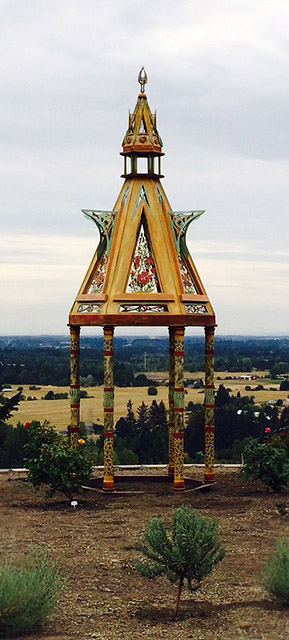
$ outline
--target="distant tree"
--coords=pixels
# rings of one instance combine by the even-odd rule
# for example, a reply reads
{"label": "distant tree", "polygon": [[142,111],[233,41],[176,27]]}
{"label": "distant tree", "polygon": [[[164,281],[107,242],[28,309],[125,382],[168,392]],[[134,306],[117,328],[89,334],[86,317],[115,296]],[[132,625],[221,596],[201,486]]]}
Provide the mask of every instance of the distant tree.
{"label": "distant tree", "polygon": [[220,407],[230,402],[230,395],[226,388],[225,388],[223,384],[220,384],[216,396],[216,401],[215,399],[216,405],[216,406]]}
{"label": "distant tree", "polygon": [[285,373],[289,373],[289,366],[288,362],[279,361],[274,364],[270,371],[270,375],[272,379],[275,379],[279,375]]}
{"label": "distant tree", "polygon": [[13,412],[18,411],[18,407],[20,400],[21,402],[22,391],[20,390],[13,396],[9,398],[4,395],[1,387],[0,394],[0,421],[5,421],[10,418]]}
{"label": "distant tree", "polygon": [[288,391],[289,389],[289,379],[285,379],[287,380],[282,380],[282,382],[280,384],[280,391]]}
{"label": "distant tree", "polygon": [[148,395],[152,396],[156,396],[158,393],[158,391],[156,387],[154,386],[149,386],[148,389]]}

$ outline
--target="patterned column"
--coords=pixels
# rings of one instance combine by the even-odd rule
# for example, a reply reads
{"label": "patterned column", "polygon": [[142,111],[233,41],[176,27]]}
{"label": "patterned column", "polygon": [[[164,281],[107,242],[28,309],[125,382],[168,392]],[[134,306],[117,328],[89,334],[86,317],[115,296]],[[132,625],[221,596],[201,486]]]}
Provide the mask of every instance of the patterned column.
{"label": "patterned column", "polygon": [[104,416],[104,474],[103,489],[110,492],[114,491],[114,448],[113,444],[114,432],[114,372],[113,368],[114,346],[114,327],[104,326],[104,394],[103,398]]}
{"label": "patterned column", "polygon": [[70,360],[70,407],[71,411],[70,428],[70,443],[72,447],[76,447],[78,443],[80,428],[80,326],[70,326],[70,337],[71,341]]}
{"label": "patterned column", "polygon": [[214,459],[214,434],[215,430],[214,423],[214,410],[215,406],[214,389],[214,334],[215,330],[214,327],[205,327],[205,473],[204,478],[206,483],[215,482]]}
{"label": "patterned column", "polygon": [[174,351],[175,329],[174,327],[169,327],[169,454],[168,475],[173,478],[174,474],[174,427],[175,423],[174,414]]}
{"label": "patterned column", "polygon": [[174,444],[174,490],[182,490],[185,488],[185,484],[183,475],[184,469],[184,332],[185,332],[183,327],[179,328],[175,328],[174,345],[174,417],[175,421]]}

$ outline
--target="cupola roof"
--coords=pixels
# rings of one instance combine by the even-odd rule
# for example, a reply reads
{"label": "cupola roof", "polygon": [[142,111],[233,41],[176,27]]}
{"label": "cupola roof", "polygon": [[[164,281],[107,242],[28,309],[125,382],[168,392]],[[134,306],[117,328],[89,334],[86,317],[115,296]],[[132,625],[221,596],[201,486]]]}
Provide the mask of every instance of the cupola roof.
{"label": "cupola roof", "polygon": [[145,86],[147,83],[147,75],[143,66],[138,77],[141,88],[133,114],[129,113],[129,119],[128,128],[122,144],[123,148],[122,155],[129,155],[134,153],[138,155],[145,155],[149,154],[158,155],[163,155],[162,150],[162,141],[157,129],[156,118],[156,113],[152,114],[145,91]]}

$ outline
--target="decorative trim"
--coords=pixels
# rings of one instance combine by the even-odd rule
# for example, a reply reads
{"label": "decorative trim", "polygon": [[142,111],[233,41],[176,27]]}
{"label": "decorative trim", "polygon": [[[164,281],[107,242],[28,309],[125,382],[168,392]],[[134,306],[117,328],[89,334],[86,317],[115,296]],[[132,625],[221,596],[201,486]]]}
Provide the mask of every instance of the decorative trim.
{"label": "decorative trim", "polygon": [[164,313],[169,312],[168,305],[162,304],[121,304],[119,308],[120,313]]}
{"label": "decorative trim", "polygon": [[77,313],[94,313],[96,314],[101,313],[102,307],[102,305],[101,304],[93,303],[79,303],[78,306]]}
{"label": "decorative trim", "polygon": [[146,203],[150,211],[151,211],[151,207],[146,190],[144,185],[142,185],[139,194],[132,217],[134,217],[136,214],[143,200]]}
{"label": "decorative trim", "polygon": [[185,309],[186,313],[193,314],[203,314],[208,313],[207,305],[202,303],[188,303],[190,304],[185,304]]}

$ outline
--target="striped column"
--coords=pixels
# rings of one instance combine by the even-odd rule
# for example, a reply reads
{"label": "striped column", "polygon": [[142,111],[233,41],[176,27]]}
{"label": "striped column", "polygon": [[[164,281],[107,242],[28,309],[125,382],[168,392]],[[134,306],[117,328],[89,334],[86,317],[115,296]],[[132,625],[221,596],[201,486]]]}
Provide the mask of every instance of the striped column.
{"label": "striped column", "polygon": [[183,327],[179,328],[175,328],[174,343],[174,352],[173,356],[174,360],[174,436],[174,490],[182,490],[185,488],[184,475],[183,477],[184,469],[184,335],[185,331]]}
{"label": "striped column", "polygon": [[169,457],[168,472],[168,476],[173,477],[174,475],[174,427],[175,423],[174,414],[174,351],[175,329],[174,327],[169,327]]}
{"label": "striped column", "polygon": [[70,425],[70,443],[72,447],[76,447],[78,443],[80,430],[80,326],[70,326],[70,338],[71,342],[70,357],[70,408],[71,412]]}
{"label": "striped column", "polygon": [[215,482],[214,457],[214,436],[215,432],[214,419],[215,412],[214,383],[214,333],[215,331],[214,327],[205,327],[205,473],[204,478],[206,483]]}
{"label": "striped column", "polygon": [[113,366],[114,348],[114,327],[104,326],[104,393],[103,397],[104,417],[104,472],[103,489],[110,492],[114,491],[114,445],[113,441],[114,435],[114,370]]}

